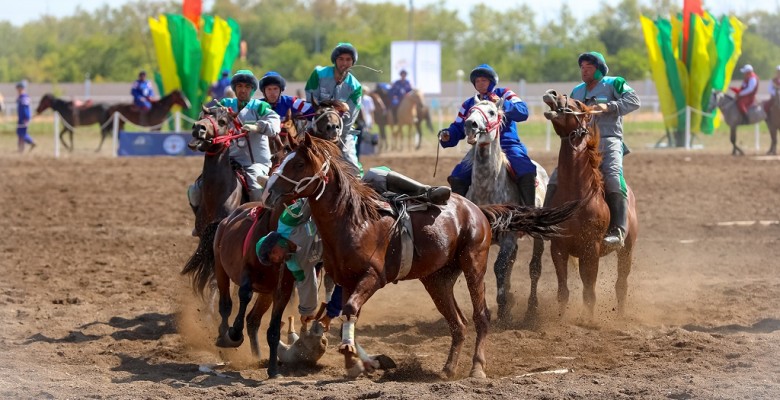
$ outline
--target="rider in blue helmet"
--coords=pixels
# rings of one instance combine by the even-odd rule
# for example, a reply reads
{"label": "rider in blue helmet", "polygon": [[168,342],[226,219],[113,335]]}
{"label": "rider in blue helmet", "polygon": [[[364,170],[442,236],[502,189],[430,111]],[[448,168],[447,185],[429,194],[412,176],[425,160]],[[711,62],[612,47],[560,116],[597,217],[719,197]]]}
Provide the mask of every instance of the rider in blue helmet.
{"label": "rider in blue helmet", "polygon": [[[529,113],[527,105],[512,90],[496,87],[499,81],[498,75],[494,69],[486,64],[482,64],[471,70],[470,79],[478,93],[476,97],[482,100],[498,101],[503,98],[504,116],[506,123],[502,125],[500,137],[500,145],[506,156],[514,172],[513,177],[520,191],[522,205],[535,206],[536,168],[528,155],[526,147],[519,138],[517,127],[517,123],[527,120]],[[463,103],[454,122],[447,128],[439,132],[439,137],[442,147],[452,147],[465,137],[464,121],[470,108],[476,103],[475,97],[469,97]],[[454,169],[448,180],[453,191],[465,197],[471,184],[472,169],[471,160],[471,150]]]}
{"label": "rider in blue helmet", "polygon": [[212,98],[216,100],[220,100],[225,97],[225,93],[226,89],[231,87],[231,77],[229,76],[230,72],[228,69],[224,69],[221,74],[220,78],[211,86],[209,91]]}
{"label": "rider in blue helmet", "polygon": [[283,119],[285,119],[289,111],[292,117],[303,116],[311,116],[315,111],[314,107],[303,99],[292,96],[282,94],[286,87],[286,81],[280,74],[274,71],[268,71],[259,81],[259,86],[260,90],[263,95],[263,100],[270,104],[273,110]]}
{"label": "rider in blue helmet", "polygon": [[145,70],[141,70],[138,75],[138,79],[133,82],[131,89],[131,94],[134,100],[134,105],[143,112],[147,112],[151,109],[152,98],[154,95],[154,91],[151,82],[146,79],[147,75]]}
{"label": "rider in blue helmet", "polygon": [[407,79],[408,72],[404,69],[399,72],[400,78],[393,83],[389,93],[390,97],[390,107],[393,116],[393,120],[396,125],[398,120],[397,115],[398,109],[403,98],[408,92],[412,91],[411,83]]}

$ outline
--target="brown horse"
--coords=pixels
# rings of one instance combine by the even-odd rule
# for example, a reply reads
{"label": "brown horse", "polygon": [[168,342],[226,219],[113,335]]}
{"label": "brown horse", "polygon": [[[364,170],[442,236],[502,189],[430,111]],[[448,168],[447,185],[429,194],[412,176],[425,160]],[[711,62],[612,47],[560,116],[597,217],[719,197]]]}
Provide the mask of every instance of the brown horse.
{"label": "brown horse", "polygon": [[[73,101],[68,101],[60,99],[47,92],[41,99],[36,111],[38,115],[50,107],[57,112],[58,112],[65,122],[59,136],[60,141],[66,149],[72,152],[74,150],[73,139],[73,132],[72,127],[89,125],[97,123],[101,125],[101,140],[96,152],[100,151],[107,136],[111,135],[112,131],[108,110],[109,106],[104,103],[100,103],[81,106],[75,105]],[[67,131],[69,133],[70,145],[65,142],[64,135]]]}
{"label": "brown horse", "polygon": [[[767,153],[769,155],[777,155],[777,134],[780,127],[780,95],[775,95],[770,98],[766,107],[767,113],[766,123],[769,130],[771,141],[770,147]],[[780,91],[780,87],[776,90]]]}
{"label": "brown horse", "polygon": [[[259,203],[247,203],[239,206],[241,197],[241,186],[229,162],[228,151],[231,137],[240,136],[234,113],[229,108],[217,107],[210,109],[204,108],[201,119],[193,125],[193,140],[189,146],[206,152],[202,177],[202,197],[196,218],[196,229],[205,224],[198,248],[185,266],[182,273],[191,275],[194,290],[202,295],[210,282],[215,281],[219,297],[218,309],[221,318],[216,345],[220,347],[239,347],[242,343],[245,317],[252,353],[260,358],[258,334],[262,317],[273,302],[275,311],[281,314],[291,295],[294,281],[282,262],[269,265],[261,264],[255,255],[254,245],[261,238],[274,229],[279,215],[261,207]],[[296,146],[294,128],[289,116],[284,125],[286,131],[271,140],[272,162],[276,166],[286,154]],[[227,323],[232,310],[230,286],[231,280],[238,286],[239,308],[232,327]],[[246,312],[254,293],[258,293],[258,298],[247,316]],[[273,325],[268,334],[273,335]]]}
{"label": "brown horse", "polygon": [[390,126],[393,138],[392,148],[398,150],[403,150],[403,126],[407,131],[407,148],[411,150],[411,128],[415,128],[415,149],[419,149],[422,142],[422,121],[425,121],[429,130],[433,131],[429,107],[425,105],[422,93],[417,88],[404,95],[398,108],[398,121],[396,121],[390,108],[390,94],[383,86],[377,85],[376,90],[371,94],[375,104],[381,103],[383,107],[375,106],[374,120],[380,130],[380,151],[389,149],[387,142],[386,127]]}
{"label": "brown horse", "polygon": [[[583,300],[592,319],[596,298],[595,288],[600,258],[611,251],[601,245],[609,223],[610,213],[605,199],[601,172],[599,168],[601,156],[598,150],[599,136],[597,126],[593,120],[594,112],[581,102],[550,90],[542,98],[551,110],[544,113],[552,123],[554,129],[561,139],[558,166],[558,187],[551,200],[550,207],[574,200],[582,201],[582,206],[574,216],[562,225],[567,235],[551,238],[551,252],[558,280],[559,313],[563,315],[567,305],[569,294],[567,285],[568,261],[570,256],[578,258],[580,275],[583,282]],[[628,186],[628,229],[625,246],[617,251],[618,263],[618,277],[615,285],[617,297],[617,311],[623,316],[628,288],[627,280],[631,269],[633,248],[637,237],[638,227],[635,196]]]}
{"label": "brown horse", "polygon": [[[736,144],[737,132],[738,125],[752,125],[760,122],[766,119],[768,126],[770,123],[761,105],[754,105],[750,107],[749,112],[750,120],[746,120],[742,113],[737,106],[737,100],[728,94],[713,89],[709,104],[712,110],[716,105],[720,110],[724,120],[730,129],[730,140],[733,146],[732,155],[737,156],[744,155],[744,151]],[[775,154],[776,134],[772,141],[772,145],[768,154]],[[773,131],[770,125],[770,133]]]}
{"label": "brown horse", "polygon": [[[160,125],[164,122],[173,106],[177,105],[186,109],[190,109],[190,102],[178,88],[161,98],[160,100],[152,102],[152,108],[145,112],[141,110],[133,103],[124,103],[111,106],[108,111],[109,117],[113,116],[114,112],[119,112],[123,118],[135,125],[145,127],[152,127],[156,130],[160,130]],[[119,130],[123,130],[125,121],[120,118],[119,126]]]}
{"label": "brown horse", "polygon": [[[484,295],[484,278],[491,238],[494,233],[512,230],[539,236],[555,232],[555,225],[570,216],[577,204],[554,210],[502,205],[492,206],[478,206],[455,194],[445,206],[429,206],[426,210],[410,213],[414,241],[412,255],[403,254],[399,224],[395,217],[379,211],[380,196],[369,186],[357,178],[355,168],[341,157],[341,151],[335,144],[307,135],[302,144],[292,153],[272,176],[266,188],[266,204],[272,206],[307,196],[313,217],[322,239],[324,250],[324,268],[343,289],[343,314],[346,319],[342,327],[342,343],[339,350],[344,354],[348,376],[353,377],[376,366],[355,341],[354,328],[362,306],[376,291],[392,281],[420,279],[450,327],[452,342],[444,372],[450,378],[456,374],[459,355],[465,338],[465,318],[454,297],[453,287],[461,273],[465,274],[466,283],[470,293],[477,336],[470,377],[485,377],[485,361],[484,348],[490,318]],[[411,255],[411,265],[401,261]],[[356,350],[361,362],[355,361]]]}
{"label": "brown horse", "polygon": [[322,139],[334,142],[339,141],[345,129],[349,129],[343,125],[343,119],[344,114],[349,112],[349,108],[346,103],[336,100],[326,100],[319,102],[313,100],[312,105],[317,109],[313,117],[312,129],[310,133]]}

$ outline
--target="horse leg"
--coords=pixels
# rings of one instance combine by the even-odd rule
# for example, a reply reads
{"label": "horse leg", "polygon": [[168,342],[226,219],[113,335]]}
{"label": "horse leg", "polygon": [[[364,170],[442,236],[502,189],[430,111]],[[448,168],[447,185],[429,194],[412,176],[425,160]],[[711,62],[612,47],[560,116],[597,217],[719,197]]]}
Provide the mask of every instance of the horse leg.
{"label": "horse leg", "polygon": [[630,244],[627,242],[625,247],[617,251],[618,265],[618,274],[615,286],[617,299],[617,312],[620,317],[624,316],[628,287],[628,277],[630,273],[632,264],[632,249]]}
{"label": "horse leg", "polygon": [[71,134],[71,146],[69,146],[66,142],[64,138],[65,133],[70,131],[65,127],[64,126],[59,135],[60,141],[65,149],[71,152],[73,151],[72,144],[73,140],[72,135],[72,131]]}
{"label": "horse leg", "polygon": [[538,282],[540,278],[542,270],[542,257],[544,250],[544,240],[535,238],[533,240],[533,251],[531,260],[529,264],[529,272],[531,283],[530,292],[528,300],[528,305],[525,317],[523,323],[526,326],[532,326],[536,323],[538,315],[538,305],[537,290]]}
{"label": "horse leg", "polygon": [[96,150],[96,152],[100,152],[102,148],[102,146],[106,138],[110,132],[104,129],[102,129],[101,132],[101,139],[98,146]]}
{"label": "horse leg", "polygon": [[218,254],[215,257],[215,276],[217,284],[217,288],[219,293],[219,312],[221,320],[218,330],[218,335],[216,343],[216,346],[221,347],[234,347],[224,341],[229,328],[228,321],[229,317],[232,311],[232,301],[230,291],[230,281],[223,267]]}
{"label": "horse leg", "polygon": [[348,378],[355,378],[365,371],[366,367],[371,367],[361,362],[357,362],[353,359],[357,352],[354,330],[357,320],[358,314],[363,304],[381,287],[380,280],[374,269],[368,269],[370,270],[359,279],[353,293],[347,293],[347,288],[342,288],[345,292],[345,300],[342,312],[345,320],[342,326],[342,341],[339,347],[339,352],[343,354],[345,358],[345,366]]}
{"label": "horse leg", "polygon": [[768,125],[771,141],[771,142],[769,150],[766,155],[777,155],[776,151],[777,139],[777,135],[778,127],[772,124],[768,117],[767,122],[767,127]]}
{"label": "horse leg", "polygon": [[[242,278],[238,293],[239,297],[239,308],[232,327],[220,325],[220,335],[217,339],[217,346],[222,347],[238,347],[242,344],[244,339],[243,335],[244,321],[247,306],[252,297],[251,283],[247,273],[245,272]],[[222,299],[221,297],[220,308],[220,315],[222,316],[224,325],[229,317],[230,309],[223,309],[222,304]],[[233,305],[229,298],[229,293],[227,303]]]}
{"label": "horse leg", "polygon": [[268,376],[273,379],[280,376],[278,369],[278,350],[281,334],[281,322],[285,308],[291,297],[294,285],[294,280],[291,274],[284,264],[279,265],[279,280],[274,295],[272,312],[266,336],[269,347]]}
{"label": "horse leg", "polygon": [[422,133],[421,126],[422,120],[418,118],[415,124],[416,132],[416,138],[415,136],[416,141],[415,150],[419,150],[421,148],[422,142]]}
{"label": "horse leg", "polygon": [[489,247],[479,248],[474,244],[472,249],[463,252],[458,260],[460,267],[464,274],[472,302],[473,312],[473,318],[477,335],[472,362],[472,368],[469,376],[473,378],[486,378],[484,370],[486,365],[486,359],[484,353],[484,349],[488,333],[490,318],[490,313],[485,300],[485,288],[484,277],[486,272]]}
{"label": "horse leg", "polygon": [[579,271],[583,286],[583,302],[586,307],[588,320],[592,321],[594,315],[594,311],[596,300],[596,292],[595,290],[599,266],[599,255],[595,248],[591,248],[579,259]]}
{"label": "horse leg", "polygon": [[733,146],[732,155],[735,156],[740,156],[744,155],[744,153],[741,148],[737,145],[736,141],[737,133],[737,126],[735,125],[731,127],[730,135],[730,139],[731,143]]}
{"label": "horse leg", "polygon": [[261,356],[258,339],[258,334],[263,315],[271,306],[273,299],[273,293],[258,293],[258,296],[252,308],[246,317],[247,331],[247,335],[249,336],[251,352],[260,360]]}
{"label": "horse leg", "polygon": [[511,311],[514,304],[514,297],[511,292],[511,276],[517,252],[516,236],[513,234],[504,234],[500,241],[500,249],[494,265],[494,272],[496,276],[497,286],[497,295],[496,299],[498,307],[497,319],[500,324],[508,324],[512,319]]}
{"label": "horse leg", "polygon": [[569,255],[558,248],[559,246],[552,242],[551,249],[551,257],[555,267],[558,286],[557,295],[559,313],[559,318],[563,318],[568,305],[569,295],[569,291],[567,282],[568,278],[568,261]]}
{"label": "horse leg", "polygon": [[460,269],[448,265],[434,273],[420,279],[429,294],[433,300],[438,310],[446,320],[451,334],[452,340],[449,354],[443,370],[448,379],[452,379],[455,375],[457,371],[459,357],[466,335],[466,326],[464,322],[461,318],[461,313],[454,296],[454,285],[461,273]]}

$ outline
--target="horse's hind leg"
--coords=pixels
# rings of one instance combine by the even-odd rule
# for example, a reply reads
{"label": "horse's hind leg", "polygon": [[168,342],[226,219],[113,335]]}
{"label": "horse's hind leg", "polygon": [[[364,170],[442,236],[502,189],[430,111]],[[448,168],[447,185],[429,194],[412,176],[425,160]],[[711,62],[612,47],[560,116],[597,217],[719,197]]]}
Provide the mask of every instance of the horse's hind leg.
{"label": "horse's hind leg", "polygon": [[618,250],[617,254],[618,264],[618,274],[615,286],[617,299],[617,312],[620,317],[624,316],[628,289],[628,277],[630,273],[632,265],[632,248],[627,242],[625,248]]}
{"label": "horse's hind leg", "polygon": [[101,130],[101,139],[97,148],[95,152],[100,152],[102,148],[102,146],[105,140],[109,133],[109,132],[105,130]]}
{"label": "horse's hind leg", "polygon": [[475,248],[469,251],[462,253],[458,261],[464,274],[471,298],[473,309],[473,317],[477,334],[474,353],[472,360],[473,364],[470,373],[470,377],[477,378],[486,378],[485,370],[486,360],[484,353],[484,349],[488,333],[490,318],[490,314],[485,301],[485,287],[484,278],[486,271],[489,245],[482,248]]}
{"label": "horse's hind leg", "polygon": [[249,337],[251,350],[252,354],[256,356],[259,360],[261,357],[261,353],[258,340],[258,334],[263,315],[270,307],[273,300],[273,293],[259,293],[253,307],[250,311],[246,318],[247,328],[247,333]]}
{"label": "horse's hind leg", "polygon": [[[72,131],[70,131],[66,128],[63,128],[60,133],[59,138],[64,148],[70,152],[74,151],[73,150],[73,142]],[[66,132],[70,132],[70,139],[71,145],[69,146],[66,142],[64,136]]]}
{"label": "horse's hind leg", "polygon": [[778,127],[774,126],[770,123],[768,122],[767,124],[769,128],[771,142],[770,147],[767,153],[767,155],[777,155],[776,151],[777,141],[777,135]]}
{"label": "horse's hind leg", "polygon": [[219,312],[221,319],[218,331],[218,335],[216,343],[217,347],[233,347],[226,343],[225,339],[227,335],[229,327],[228,322],[229,317],[232,311],[232,302],[230,290],[230,281],[222,266],[220,259],[219,254],[215,254],[215,276],[217,284],[217,288],[219,293]]}
{"label": "horse's hind leg", "polygon": [[290,299],[293,290],[294,280],[291,274],[283,264],[277,267],[279,270],[279,280],[274,295],[272,312],[266,336],[269,348],[268,374],[269,378],[275,378],[279,376],[278,367],[278,349],[280,341],[281,332],[281,321],[284,310]]}
{"label": "horse's hind leg", "polygon": [[532,326],[536,323],[538,316],[538,304],[537,289],[542,270],[542,257],[544,250],[544,240],[535,238],[533,240],[533,251],[531,260],[529,264],[529,272],[531,284],[527,309],[523,324],[527,326]]}
{"label": "horse's hind leg", "polygon": [[457,371],[459,357],[466,335],[466,325],[462,318],[462,313],[459,308],[455,299],[453,291],[454,285],[461,273],[460,269],[447,266],[437,272],[420,279],[433,300],[438,310],[443,316],[447,322],[451,334],[452,340],[449,354],[443,370],[447,378],[453,378]]}
{"label": "horse's hind leg", "polygon": [[583,286],[583,301],[586,308],[589,323],[593,319],[596,300],[596,284],[599,267],[599,257],[598,253],[595,249],[591,249],[579,259],[579,271]]}
{"label": "horse's hind leg", "polygon": [[517,249],[516,236],[513,234],[505,234],[500,241],[500,249],[494,265],[494,272],[496,276],[497,286],[497,295],[496,299],[498,307],[497,319],[499,323],[507,323],[512,320],[511,310],[514,304],[514,297],[511,292],[511,277],[514,264],[516,259]]}

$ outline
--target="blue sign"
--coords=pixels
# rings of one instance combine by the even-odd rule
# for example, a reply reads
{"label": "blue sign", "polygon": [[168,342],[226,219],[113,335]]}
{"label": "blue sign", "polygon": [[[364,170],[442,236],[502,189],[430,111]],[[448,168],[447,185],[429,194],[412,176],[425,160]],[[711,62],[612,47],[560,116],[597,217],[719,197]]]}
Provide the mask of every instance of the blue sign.
{"label": "blue sign", "polygon": [[171,132],[162,133],[142,132],[131,132],[119,131],[119,141],[118,156],[202,156],[203,152],[193,151],[187,147],[188,141],[192,139],[191,133]]}

